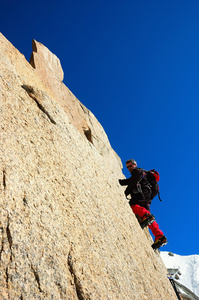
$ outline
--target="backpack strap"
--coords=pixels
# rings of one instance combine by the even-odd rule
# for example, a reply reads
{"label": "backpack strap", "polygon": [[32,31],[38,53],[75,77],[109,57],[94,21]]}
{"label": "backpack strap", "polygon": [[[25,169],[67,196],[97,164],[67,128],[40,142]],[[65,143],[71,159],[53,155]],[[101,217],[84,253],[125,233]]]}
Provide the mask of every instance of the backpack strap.
{"label": "backpack strap", "polygon": [[158,197],[161,202],[162,202],[161,198],[160,197],[160,192],[158,192]]}
{"label": "backpack strap", "polygon": [[138,193],[139,191],[142,195],[144,201],[145,197],[141,187],[141,184],[140,183],[145,176],[146,174],[144,170],[140,168],[138,169],[142,170],[142,176],[138,182],[137,183],[137,187]]}

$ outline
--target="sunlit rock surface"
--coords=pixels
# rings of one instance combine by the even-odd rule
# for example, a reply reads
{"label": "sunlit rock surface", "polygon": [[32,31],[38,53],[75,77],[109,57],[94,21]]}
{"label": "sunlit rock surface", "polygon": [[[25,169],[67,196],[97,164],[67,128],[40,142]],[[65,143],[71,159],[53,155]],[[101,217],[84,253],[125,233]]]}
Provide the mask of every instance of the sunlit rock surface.
{"label": "sunlit rock surface", "polygon": [[102,127],[91,112],[81,104],[62,82],[63,73],[59,59],[40,43],[33,41],[33,52],[30,65],[25,58],[4,36],[0,34],[0,201],[0,299],[7,299],[104,299],[151,299],[177,299],[166,276],[166,270],[159,256],[151,248],[151,240],[140,227],[123,194],[123,190],[118,184],[118,179],[123,177],[120,159],[111,147],[107,136]]}

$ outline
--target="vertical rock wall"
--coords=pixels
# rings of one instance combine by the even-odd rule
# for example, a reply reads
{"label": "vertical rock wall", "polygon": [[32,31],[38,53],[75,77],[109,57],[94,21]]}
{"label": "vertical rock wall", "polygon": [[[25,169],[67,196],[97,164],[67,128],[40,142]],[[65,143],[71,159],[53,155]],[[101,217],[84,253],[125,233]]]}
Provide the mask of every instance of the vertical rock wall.
{"label": "vertical rock wall", "polygon": [[20,53],[0,33],[0,205],[0,299],[94,299],[152,299],[177,299],[166,276],[166,271],[158,254],[154,253],[146,236],[138,224],[123,195],[123,190],[118,184],[117,179],[123,177],[120,160],[113,150],[103,129],[92,113],[81,104],[62,82],[63,74],[59,60],[45,46],[33,41],[33,52],[30,65]]}

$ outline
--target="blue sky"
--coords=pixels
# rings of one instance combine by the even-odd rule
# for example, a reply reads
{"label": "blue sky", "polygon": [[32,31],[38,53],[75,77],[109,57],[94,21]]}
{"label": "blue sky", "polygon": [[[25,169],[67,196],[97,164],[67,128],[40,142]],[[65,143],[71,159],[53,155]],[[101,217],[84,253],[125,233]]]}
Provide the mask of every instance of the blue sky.
{"label": "blue sky", "polygon": [[[198,254],[198,207],[199,197],[198,193],[199,165],[198,146],[199,79],[199,0],[193,0],[186,1],[180,0],[139,0],[103,0],[99,1],[87,0],[36,1],[32,2],[7,0],[1,4],[0,32],[29,60],[32,51],[31,40],[35,39],[43,44],[59,57],[64,71],[64,83],[86,107],[92,111],[104,128],[114,149],[122,159],[124,166],[127,159],[133,158],[138,162],[138,166],[148,169],[154,168],[160,172],[160,189],[162,202],[155,198],[151,206],[151,210],[168,239],[168,245],[161,249],[183,255]],[[127,177],[129,172],[124,168],[123,172]]]}

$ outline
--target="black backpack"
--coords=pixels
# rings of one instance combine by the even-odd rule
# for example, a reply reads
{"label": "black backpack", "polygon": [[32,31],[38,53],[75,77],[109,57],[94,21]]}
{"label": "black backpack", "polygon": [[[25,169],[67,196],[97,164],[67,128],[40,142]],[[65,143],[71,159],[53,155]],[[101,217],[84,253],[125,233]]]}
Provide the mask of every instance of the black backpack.
{"label": "black backpack", "polygon": [[157,194],[158,196],[160,201],[162,201],[160,197],[159,188],[158,182],[160,177],[158,172],[154,169],[148,171],[144,170],[145,175],[143,176],[146,176],[148,182],[152,192],[152,200]]}

